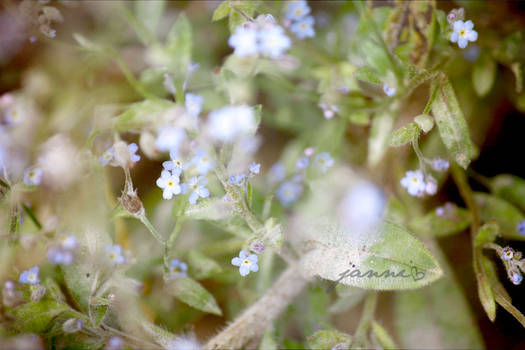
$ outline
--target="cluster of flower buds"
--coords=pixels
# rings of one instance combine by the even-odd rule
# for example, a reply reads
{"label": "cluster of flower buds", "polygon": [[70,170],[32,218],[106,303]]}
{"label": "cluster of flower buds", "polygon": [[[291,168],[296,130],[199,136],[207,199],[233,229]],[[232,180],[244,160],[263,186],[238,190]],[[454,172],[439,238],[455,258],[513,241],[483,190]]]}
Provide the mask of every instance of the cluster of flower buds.
{"label": "cluster of flower buds", "polygon": [[516,285],[520,285],[523,279],[522,273],[525,273],[525,259],[522,258],[522,254],[520,251],[516,251],[509,247],[502,248],[498,246],[497,250],[499,255],[503,262],[506,269],[509,280]]}

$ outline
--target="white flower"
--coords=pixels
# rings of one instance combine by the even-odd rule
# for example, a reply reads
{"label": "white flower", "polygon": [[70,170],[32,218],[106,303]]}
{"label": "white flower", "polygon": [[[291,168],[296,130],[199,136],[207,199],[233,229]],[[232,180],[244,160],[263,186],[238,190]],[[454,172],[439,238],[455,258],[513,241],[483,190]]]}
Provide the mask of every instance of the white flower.
{"label": "white flower", "polygon": [[29,168],[31,169],[27,169],[24,173],[24,182],[26,185],[30,185],[35,186],[39,185],[41,182],[43,171],[39,168]]}
{"label": "white flower", "polygon": [[209,190],[205,187],[209,181],[204,177],[200,176],[198,177],[194,177],[190,178],[186,184],[184,184],[184,192],[191,191],[189,198],[189,202],[193,205],[197,202],[198,198],[205,198],[209,197]]}
{"label": "white flower", "polygon": [[257,255],[253,254],[247,256],[245,252],[241,250],[238,257],[233,258],[231,262],[233,266],[238,266],[240,273],[243,277],[247,275],[251,272],[257,272],[259,268],[257,264],[258,259]]}
{"label": "white flower", "polygon": [[293,1],[289,2],[285,16],[288,20],[294,21],[298,21],[300,20],[305,16],[309,14],[311,10],[307,3],[307,1],[303,0],[299,0],[297,1]]}
{"label": "white flower", "polygon": [[169,200],[174,196],[181,193],[181,188],[179,184],[179,177],[181,173],[181,168],[174,168],[171,172],[167,170],[163,170],[161,173],[161,177],[157,178],[156,185],[162,189],[163,189],[163,198]]}
{"label": "white flower", "polygon": [[125,258],[122,254],[123,253],[122,248],[120,245],[107,245],[106,248],[107,257],[109,258],[111,264],[114,265],[119,265],[125,263],[126,259]]}
{"label": "white flower", "polygon": [[234,47],[234,55],[241,57],[256,55],[258,54],[257,35],[257,30],[250,26],[238,26],[235,31],[233,35],[231,35],[228,41],[229,46]]}
{"label": "white flower", "polygon": [[401,181],[401,185],[407,189],[408,193],[412,196],[421,196],[424,194],[426,187],[424,180],[424,174],[419,170],[414,171],[407,171],[404,178]]}
{"label": "white flower", "polygon": [[457,42],[459,47],[463,49],[467,47],[469,41],[474,42],[478,39],[478,34],[474,29],[473,31],[474,23],[470,20],[463,22],[462,20],[458,20],[453,23],[453,32],[450,37],[450,41],[454,43]]}
{"label": "white flower", "polygon": [[252,108],[248,106],[228,106],[211,112],[209,116],[209,126],[211,137],[218,141],[226,142],[230,142],[250,132],[255,130],[256,124],[254,113]]}
{"label": "white flower", "polygon": [[259,30],[259,49],[261,54],[267,55],[272,58],[277,58],[283,55],[286,50],[290,48],[291,44],[291,40],[285,35],[283,28],[277,25],[269,25],[264,27]]}

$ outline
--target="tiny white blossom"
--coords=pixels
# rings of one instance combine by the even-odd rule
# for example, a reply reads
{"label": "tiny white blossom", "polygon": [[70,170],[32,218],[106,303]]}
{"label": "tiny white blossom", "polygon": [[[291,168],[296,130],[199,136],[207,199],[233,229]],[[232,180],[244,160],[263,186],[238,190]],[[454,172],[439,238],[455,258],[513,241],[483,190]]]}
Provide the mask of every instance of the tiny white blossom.
{"label": "tiny white blossom", "polygon": [[458,42],[457,43],[459,47],[463,49],[467,47],[469,41],[474,42],[478,39],[478,34],[474,29],[473,31],[474,23],[470,20],[463,22],[462,20],[458,20],[453,23],[453,31],[450,36],[450,41],[454,43]]}
{"label": "tiny white blossom", "polygon": [[181,172],[181,168],[174,168],[171,172],[167,170],[163,170],[161,173],[161,177],[158,178],[156,182],[157,186],[163,189],[163,198],[169,200],[174,196],[181,193],[181,188],[179,184],[180,179],[179,178]]}
{"label": "tiny white blossom", "polygon": [[233,35],[231,35],[228,41],[229,46],[233,47],[235,56],[243,57],[256,55],[258,54],[257,31],[254,27],[248,26],[238,26],[235,31]]}
{"label": "tiny white blossom", "polygon": [[292,33],[293,33],[298,37],[296,38],[302,39],[310,37],[312,37],[315,35],[315,31],[313,27],[314,23],[314,19],[312,16],[308,16],[291,25],[290,29]]}
{"label": "tiny white blossom", "polygon": [[299,0],[297,1],[292,1],[288,3],[287,10],[285,16],[288,20],[295,21],[299,21],[305,16],[309,14],[311,10],[307,3],[307,1],[303,0]]}
{"label": "tiny white blossom", "polygon": [[196,117],[200,114],[202,107],[203,100],[202,96],[190,93],[185,94],[185,105],[187,113],[193,117]]}
{"label": "tiny white blossom", "polygon": [[278,25],[269,25],[259,30],[259,49],[261,54],[266,55],[272,58],[278,58],[283,55],[286,50],[290,48],[291,44],[291,41],[289,37],[285,35],[284,29]]}
{"label": "tiny white blossom", "polygon": [[174,127],[165,127],[160,130],[157,138],[155,144],[157,148],[161,151],[177,151],[182,141],[185,139],[186,135],[185,131],[182,129]]}
{"label": "tiny white blossom", "polygon": [[230,142],[254,130],[256,125],[254,113],[252,108],[248,106],[228,106],[211,112],[209,116],[209,125],[211,136],[214,140],[225,142]]}
{"label": "tiny white blossom", "polygon": [[423,174],[419,169],[415,171],[407,171],[404,178],[401,181],[401,185],[407,189],[408,193],[412,196],[421,196],[424,194],[426,187]]}

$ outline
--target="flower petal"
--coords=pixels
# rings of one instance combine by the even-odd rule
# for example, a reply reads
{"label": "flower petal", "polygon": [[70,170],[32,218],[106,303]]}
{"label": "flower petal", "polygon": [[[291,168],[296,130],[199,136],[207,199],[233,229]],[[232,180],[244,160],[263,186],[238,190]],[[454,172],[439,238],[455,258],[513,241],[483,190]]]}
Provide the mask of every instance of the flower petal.
{"label": "flower petal", "polygon": [[163,198],[168,200],[172,199],[173,195],[173,193],[171,189],[167,187],[166,187],[163,192]]}
{"label": "flower petal", "polygon": [[474,25],[474,23],[470,20],[469,20],[464,23],[464,29],[471,30],[473,29]]}
{"label": "flower petal", "polygon": [[252,272],[257,272],[259,269],[258,265],[256,264],[251,264],[250,269]]}
{"label": "flower petal", "polygon": [[244,265],[244,264],[240,266],[239,271],[241,275],[241,276],[245,276],[249,274],[250,270],[250,267],[248,265]]}
{"label": "flower petal", "polygon": [[465,38],[459,38],[458,42],[458,46],[463,49],[468,45],[468,40]]}
{"label": "flower petal", "polygon": [[459,37],[459,33],[457,32],[453,32],[450,37],[450,41],[454,43],[457,42]]}
{"label": "flower petal", "polygon": [[464,28],[464,22],[461,20],[459,20],[454,22],[453,27],[454,31],[458,32],[462,29]]}
{"label": "flower petal", "polygon": [[236,257],[231,260],[232,265],[237,266],[241,266],[242,264],[242,259],[238,257]]}
{"label": "flower petal", "polygon": [[194,205],[195,204],[196,204],[198,197],[199,197],[197,192],[195,191],[190,194],[189,199],[190,204]]}
{"label": "flower petal", "polygon": [[244,250],[241,250],[239,253],[239,257],[242,259],[245,259],[246,258],[246,254]]}
{"label": "flower petal", "polygon": [[254,254],[251,254],[247,259],[251,261],[253,263],[257,263],[258,259],[258,256]]}
{"label": "flower petal", "polygon": [[478,33],[476,31],[472,30],[470,31],[469,32],[466,37],[469,41],[473,42],[477,40],[478,36]]}

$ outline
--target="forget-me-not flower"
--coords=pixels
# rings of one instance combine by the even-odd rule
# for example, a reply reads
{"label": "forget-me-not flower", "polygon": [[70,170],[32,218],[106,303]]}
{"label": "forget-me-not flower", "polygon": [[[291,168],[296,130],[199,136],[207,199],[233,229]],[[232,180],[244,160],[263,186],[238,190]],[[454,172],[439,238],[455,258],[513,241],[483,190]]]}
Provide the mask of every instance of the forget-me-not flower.
{"label": "forget-me-not flower", "polygon": [[449,166],[449,161],[441,158],[434,158],[432,162],[432,168],[437,171],[444,171],[448,170]]}
{"label": "forget-me-not flower", "polygon": [[474,29],[473,31],[474,23],[470,20],[466,21],[458,20],[453,23],[453,31],[450,36],[450,41],[454,43],[458,42],[457,43],[459,47],[463,49],[467,47],[469,41],[474,42],[478,39],[478,34]]}
{"label": "forget-me-not flower", "polygon": [[504,247],[502,251],[502,256],[500,257],[504,260],[508,261],[512,260],[514,256],[514,252],[512,248],[508,247]]}
{"label": "forget-me-not flower", "polygon": [[180,180],[181,168],[174,168],[172,171],[164,170],[161,173],[161,177],[157,178],[156,185],[162,189],[163,189],[163,198],[169,200],[175,195],[180,194],[182,190],[179,184]]}
{"label": "forget-me-not flower", "polygon": [[334,161],[328,152],[322,152],[315,156],[314,161],[316,165],[320,168],[322,172],[326,172],[328,169],[334,165]]}
{"label": "forget-me-not flower", "polygon": [[278,58],[283,55],[286,50],[290,48],[291,44],[290,38],[285,34],[284,30],[281,26],[277,25],[268,25],[259,30],[259,50],[261,54],[266,55],[272,58]]}
{"label": "forget-me-not flower", "polygon": [[185,185],[185,191],[191,192],[189,199],[190,204],[195,204],[199,198],[205,198],[209,197],[209,190],[205,187],[209,181],[203,175],[198,177],[191,177]]}
{"label": "forget-me-not flower", "polygon": [[517,226],[517,230],[519,234],[524,235],[525,235],[525,220],[521,220],[523,221],[518,222]]}
{"label": "forget-me-not flower", "polygon": [[296,169],[301,170],[307,168],[309,164],[309,158],[305,156],[300,158],[299,158],[296,163]]}
{"label": "forget-me-not flower", "polygon": [[242,25],[237,27],[233,35],[230,36],[228,43],[230,47],[234,48],[234,55],[241,57],[252,56],[257,55],[259,50],[258,45],[258,33],[257,29],[251,26],[244,26]]}
{"label": "forget-me-not flower", "polygon": [[169,266],[171,280],[179,277],[186,277],[187,275],[187,264],[177,259],[172,259]]}
{"label": "forget-me-not flower", "polygon": [[249,173],[253,175],[255,174],[259,174],[260,170],[261,164],[253,162],[252,162],[249,167]]}
{"label": "forget-me-not flower", "polygon": [[202,175],[204,175],[214,168],[215,164],[213,160],[206,152],[202,150],[198,150],[192,160],[192,162],[196,167],[198,173]]}
{"label": "forget-me-not flower", "polygon": [[106,248],[107,257],[109,258],[111,264],[114,265],[119,265],[125,263],[125,258],[123,255],[122,247],[119,245],[107,245]]}
{"label": "forget-me-not flower", "polygon": [[423,173],[419,170],[414,171],[407,171],[404,178],[401,179],[401,185],[407,189],[408,193],[412,196],[421,196],[424,194],[426,186]]}
{"label": "forget-me-not flower", "polygon": [[311,10],[307,3],[307,1],[303,0],[299,0],[297,1],[292,1],[288,3],[287,11],[285,15],[286,18],[291,21],[298,21],[310,13]]}
{"label": "forget-me-not flower", "polygon": [[312,37],[315,35],[315,31],[313,27],[314,23],[314,17],[310,16],[307,16],[302,19],[291,25],[290,29],[292,33],[293,33],[298,37],[296,38],[302,39],[310,37]]}
{"label": "forget-me-not flower", "polygon": [[285,178],[286,174],[286,170],[284,165],[282,163],[278,162],[271,167],[269,174],[269,178],[270,182],[276,183],[281,181]]}
{"label": "forget-me-not flower", "polygon": [[106,166],[114,157],[114,151],[113,147],[109,147],[98,159],[98,161],[103,165],[101,166]]}
{"label": "forget-me-not flower", "polygon": [[244,251],[245,250],[241,250],[238,257],[233,258],[231,262],[233,266],[239,266],[239,271],[241,276],[245,276],[252,272],[257,272],[259,268],[257,264],[258,258],[256,254],[250,254],[248,257]]}
{"label": "forget-me-not flower", "polygon": [[248,106],[243,105],[241,106],[227,106],[211,112],[208,118],[211,137],[218,141],[227,142],[231,142],[242,136],[243,136],[254,130],[256,126],[255,116],[252,108]]}
{"label": "forget-me-not flower", "polygon": [[57,265],[70,265],[74,260],[74,253],[70,250],[54,246],[56,247],[51,247],[47,252],[47,256],[50,262]]}
{"label": "forget-me-not flower", "polygon": [[132,144],[128,144],[128,149],[130,153],[130,158],[132,163],[134,163],[138,162],[141,158],[140,156],[135,153],[139,150],[137,149],[139,149],[137,144],[135,143],[130,143]]}
{"label": "forget-me-not flower", "polygon": [[518,272],[514,272],[511,279],[513,283],[513,284],[518,285],[522,282],[523,278],[523,276]]}
{"label": "forget-me-not flower", "polygon": [[279,200],[283,206],[288,206],[296,202],[299,198],[302,193],[303,189],[302,185],[296,182],[288,181],[282,183],[278,190],[277,189],[276,195]]}
{"label": "forget-me-not flower", "polygon": [[246,179],[246,175],[242,173],[238,173],[240,174],[235,174],[230,176],[228,180],[230,184],[237,185],[241,185]]}
{"label": "forget-me-not flower", "polygon": [[390,87],[385,83],[383,86],[383,90],[386,95],[390,97],[394,96],[396,92],[396,88],[392,87]]}
{"label": "forget-me-not flower", "polygon": [[40,168],[34,167],[36,168],[31,168],[27,169],[24,173],[24,182],[26,185],[30,185],[35,186],[39,185],[41,182],[43,172]]}
{"label": "forget-me-not flower", "polygon": [[195,94],[189,93],[188,92],[185,96],[185,105],[187,113],[193,117],[198,117],[202,109],[203,97]]}
{"label": "forget-me-not flower", "polygon": [[19,282],[32,285],[40,283],[39,274],[39,268],[38,266],[34,266],[28,270],[22,272],[19,278]]}
{"label": "forget-me-not flower", "polygon": [[185,138],[186,134],[184,130],[179,128],[173,127],[168,126],[161,129],[158,134],[155,144],[158,150],[163,151],[178,151],[179,146]]}

